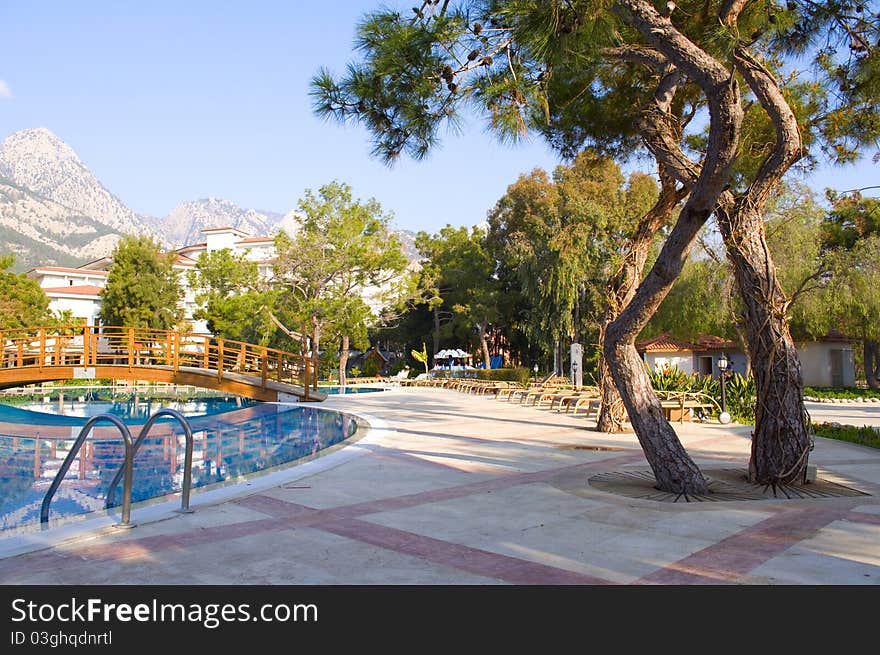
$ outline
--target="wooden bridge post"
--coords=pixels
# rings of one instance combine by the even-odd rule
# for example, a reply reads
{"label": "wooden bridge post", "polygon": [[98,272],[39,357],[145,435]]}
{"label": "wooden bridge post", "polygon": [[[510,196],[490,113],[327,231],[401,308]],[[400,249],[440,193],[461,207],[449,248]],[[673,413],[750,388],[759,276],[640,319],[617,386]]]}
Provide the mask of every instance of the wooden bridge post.
{"label": "wooden bridge post", "polygon": [[134,355],[134,328],[130,327],[128,329],[128,367],[130,371],[133,367]]}
{"label": "wooden bridge post", "polygon": [[222,339],[218,339],[217,344],[218,351],[217,362],[217,375],[219,381],[223,379],[224,342]]}
{"label": "wooden bridge post", "polygon": [[90,333],[91,332],[90,327],[86,325],[83,329],[82,337],[83,341],[82,364],[83,367],[88,367],[90,364],[90,348],[91,344]]}
{"label": "wooden bridge post", "polygon": [[39,369],[42,370],[44,366],[45,361],[46,347],[46,333],[45,328],[39,328]]}
{"label": "wooden bridge post", "polygon": [[268,354],[267,350],[264,346],[261,350],[261,380],[263,388],[265,388],[268,374]]}

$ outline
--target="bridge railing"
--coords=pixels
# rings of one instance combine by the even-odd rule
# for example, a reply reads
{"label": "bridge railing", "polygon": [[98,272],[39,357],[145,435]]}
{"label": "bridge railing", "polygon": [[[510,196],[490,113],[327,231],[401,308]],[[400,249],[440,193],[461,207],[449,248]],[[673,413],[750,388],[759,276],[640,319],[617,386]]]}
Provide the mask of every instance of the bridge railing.
{"label": "bridge railing", "polygon": [[317,362],[314,358],[254,344],[215,338],[209,335],[117,326],[67,326],[11,329],[0,331],[0,346],[2,350],[0,369],[23,368],[121,366],[130,368],[139,367],[193,368],[211,370],[221,379],[230,374],[242,374],[259,378],[264,386],[268,380],[300,385],[307,391],[317,389]]}

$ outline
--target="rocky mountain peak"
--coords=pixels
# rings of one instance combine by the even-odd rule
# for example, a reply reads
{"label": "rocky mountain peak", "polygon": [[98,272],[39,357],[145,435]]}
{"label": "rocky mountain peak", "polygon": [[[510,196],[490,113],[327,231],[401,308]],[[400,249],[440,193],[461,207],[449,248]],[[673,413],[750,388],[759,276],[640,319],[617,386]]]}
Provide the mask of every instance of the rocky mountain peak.
{"label": "rocky mountain peak", "polygon": [[45,198],[62,205],[122,233],[151,233],[145,220],[133,212],[103,186],[80,159],[72,148],[47,128],[34,128],[19,131],[7,137],[0,145],[0,176]]}
{"label": "rocky mountain peak", "polygon": [[243,208],[229,200],[210,197],[197,200],[183,202],[176,207],[161,221],[160,228],[166,239],[176,247],[181,247],[188,244],[196,243],[203,239],[201,232],[206,229],[229,226],[239,229],[253,236],[263,236],[268,234],[273,226],[282,218],[280,214]]}

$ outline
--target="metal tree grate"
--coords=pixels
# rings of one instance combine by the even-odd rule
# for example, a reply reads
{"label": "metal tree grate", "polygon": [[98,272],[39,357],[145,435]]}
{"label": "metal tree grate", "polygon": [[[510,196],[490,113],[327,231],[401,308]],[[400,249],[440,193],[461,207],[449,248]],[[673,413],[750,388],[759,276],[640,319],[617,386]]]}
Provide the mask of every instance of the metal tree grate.
{"label": "metal tree grate", "polygon": [[655,478],[652,470],[633,470],[604,472],[590,477],[588,483],[596,489],[628,497],[665,502],[714,502],[791,499],[815,499],[854,496],[867,496],[871,494],[833,482],[819,478],[809,484],[800,486],[788,485],[759,485],[747,481],[747,471],[743,469],[715,469],[703,471],[709,481],[710,494],[694,495],[661,491],[655,487]]}

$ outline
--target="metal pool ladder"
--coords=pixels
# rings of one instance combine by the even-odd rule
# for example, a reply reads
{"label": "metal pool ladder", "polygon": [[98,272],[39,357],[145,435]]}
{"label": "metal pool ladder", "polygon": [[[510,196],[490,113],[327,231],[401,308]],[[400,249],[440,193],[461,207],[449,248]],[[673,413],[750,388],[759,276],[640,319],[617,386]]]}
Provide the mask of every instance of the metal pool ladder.
{"label": "metal pool ladder", "polygon": [[134,527],[130,522],[131,499],[133,472],[133,459],[143,441],[157,420],[165,416],[176,419],[183,427],[186,440],[184,466],[184,475],[182,483],[181,506],[179,512],[192,513],[189,504],[192,481],[193,432],[188,421],[179,411],[169,408],[163,408],[154,413],[143,426],[136,440],[133,441],[128,427],[117,417],[111,414],[101,414],[88,420],[79,433],[54,479],[42,502],[40,516],[41,525],[48,523],[49,506],[57,490],[94,425],[103,420],[109,421],[118,428],[123,438],[125,449],[125,457],[123,465],[114,477],[108,489],[105,508],[113,507],[115,496],[115,490],[120,480],[124,475],[121,519],[117,527],[129,528]]}

